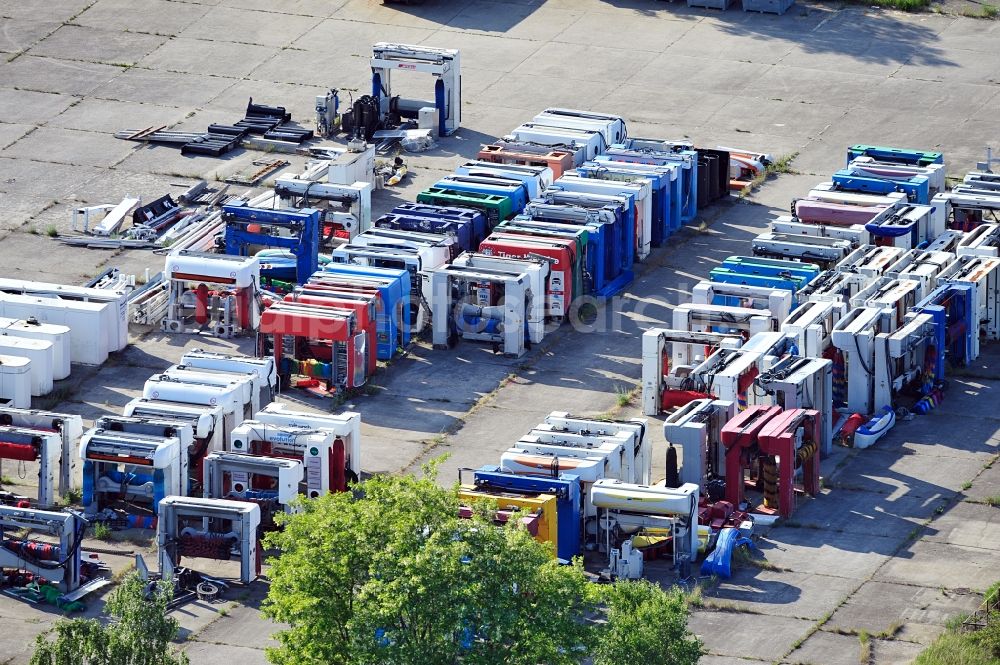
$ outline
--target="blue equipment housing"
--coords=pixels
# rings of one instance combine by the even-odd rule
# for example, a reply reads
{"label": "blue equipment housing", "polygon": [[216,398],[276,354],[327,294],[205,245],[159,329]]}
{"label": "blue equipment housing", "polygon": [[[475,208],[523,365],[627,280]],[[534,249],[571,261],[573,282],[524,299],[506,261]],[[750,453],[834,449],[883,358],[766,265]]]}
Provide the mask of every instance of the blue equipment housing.
{"label": "blue equipment housing", "polygon": [[595,162],[587,162],[575,170],[576,174],[582,177],[602,179],[607,175],[620,176],[636,179],[642,178],[650,181],[652,193],[652,205],[651,244],[656,247],[661,246],[665,238],[672,234],[671,221],[671,182],[669,173],[659,172],[643,173],[630,168],[625,164],[616,165],[612,162],[599,163]]}
{"label": "blue equipment housing", "polygon": [[910,149],[902,149],[889,147],[858,144],[849,147],[847,153],[847,162],[848,166],[856,158],[864,156],[870,157],[879,161],[906,165],[925,166],[944,163],[943,154],[939,152]]}
{"label": "blue equipment housing", "polygon": [[489,235],[488,221],[482,211],[472,208],[435,206],[426,204],[414,203],[400,204],[391,210],[392,214],[407,215],[417,217],[437,218],[460,221],[464,220],[469,222],[472,226],[473,242],[477,245]]}
{"label": "blue equipment housing", "polygon": [[669,199],[665,202],[667,206],[665,213],[666,229],[664,239],[683,226],[683,207],[686,195],[682,191],[684,167],[681,163],[652,164],[621,161],[610,155],[598,155],[593,162],[587,162],[582,168],[592,164],[598,167],[603,167],[634,170],[638,175],[658,175],[669,181],[666,185]]}
{"label": "blue equipment housing", "polygon": [[388,214],[380,217],[374,223],[374,227],[386,229],[444,235],[454,235],[459,249],[464,252],[473,251],[478,247],[478,242],[473,240],[473,229],[471,223],[465,220],[452,220],[441,218],[412,216],[404,214]]}
{"label": "blue equipment housing", "polygon": [[527,214],[520,215],[511,220],[514,224],[529,225],[543,225],[539,228],[567,229],[568,230],[581,229],[587,231],[587,248],[584,266],[589,274],[585,276],[585,281],[589,279],[591,291],[599,296],[606,288],[610,280],[621,272],[612,247],[610,239],[615,231],[612,224],[607,224],[598,220],[597,216],[586,209],[578,207],[533,203],[524,209]]}
{"label": "blue equipment housing", "polygon": [[604,155],[616,161],[658,165],[679,164],[683,169],[680,179],[681,183],[681,219],[683,223],[691,223],[697,215],[698,205],[698,153],[693,150],[664,151],[645,149],[632,149],[630,139],[623,143],[613,145],[606,150]]}
{"label": "blue equipment housing", "polygon": [[942,345],[943,353],[938,353],[935,375],[943,377],[945,357],[954,365],[968,365],[977,355],[976,346],[978,331],[976,294],[974,285],[963,283],[946,283],[939,286],[911,310],[932,315],[939,331],[943,331],[944,340]]}
{"label": "blue equipment housing", "polygon": [[[250,207],[242,203],[223,205],[223,219],[225,223],[225,246],[226,254],[237,256],[247,256],[251,246],[260,246],[287,249],[296,257],[296,283],[302,284],[317,270],[322,212],[313,208],[276,210]],[[287,237],[265,231],[270,226],[289,231],[291,235]],[[247,230],[252,224],[262,226],[260,231]]]}
{"label": "blue equipment housing", "polygon": [[410,310],[411,281],[409,272],[404,269],[382,268],[343,263],[329,263],[319,274],[327,273],[348,279],[357,278],[375,283],[381,296],[381,308],[377,311],[376,334],[377,357],[384,360],[393,358],[398,346],[407,347],[411,340],[411,330],[403,319],[403,313]]}
{"label": "blue equipment housing", "polygon": [[513,178],[476,176],[450,175],[435,183],[433,187],[463,192],[470,192],[503,196],[507,197],[511,200],[512,214],[518,214],[523,210],[529,199],[529,192],[527,186],[518,179]]}
{"label": "blue equipment housing", "polygon": [[588,244],[593,244],[596,255],[592,277],[594,285],[594,295],[601,297],[610,297],[624,289],[634,279],[630,264],[624,266],[623,246],[626,242],[626,233],[624,227],[624,207],[619,204],[607,205],[583,195],[554,192],[551,187],[544,196],[530,203],[524,210],[533,220],[582,226],[588,229]]}
{"label": "blue equipment housing", "polygon": [[821,271],[819,266],[815,264],[778,259],[772,259],[761,257],[730,256],[722,262],[721,267],[733,271],[756,276],[775,277],[800,281],[803,286],[817,277]]}
{"label": "blue equipment housing", "polygon": [[515,475],[502,471],[500,466],[492,465],[484,465],[474,472],[474,483],[477,488],[499,489],[507,492],[533,494],[542,493],[555,495],[557,499],[557,531],[558,537],[557,556],[568,561],[580,554],[582,513],[581,484],[578,475],[562,473],[556,478],[547,478]]}
{"label": "blue equipment housing", "polygon": [[915,220],[904,224],[896,217],[883,218],[873,222],[865,223],[865,229],[875,238],[895,238],[910,235],[910,246],[916,248],[920,246],[923,242],[920,233],[920,227],[919,222]]}
{"label": "blue equipment housing", "polygon": [[89,460],[85,460],[83,464],[83,477],[82,482],[81,505],[90,507],[97,499],[97,484],[99,477],[106,477],[124,489],[130,486],[140,487],[151,482],[153,487],[152,507],[154,512],[158,512],[159,503],[167,495],[163,469],[153,469],[151,474],[147,473],[124,472],[113,468],[104,469],[105,465],[112,466],[108,463]]}
{"label": "blue equipment housing", "polygon": [[859,173],[852,169],[840,169],[832,175],[832,182],[838,190],[876,194],[886,194],[896,192],[905,193],[910,203],[925,205],[930,204],[930,197],[929,180],[926,176],[916,175],[905,178],[874,177],[869,173]]}
{"label": "blue equipment housing", "polygon": [[733,551],[738,547],[745,546],[749,548],[756,549],[750,538],[741,536],[737,528],[727,527],[720,530],[715,549],[703,560],[700,570],[701,575],[716,576],[728,580],[731,576],[731,564]]}
{"label": "blue equipment housing", "polygon": [[571,205],[590,208],[613,209],[616,217],[621,219],[616,225],[616,233],[613,241],[615,245],[614,251],[618,259],[618,264],[623,271],[630,271],[635,261],[635,237],[636,229],[634,205],[630,201],[622,202],[621,197],[579,192],[569,192],[558,186],[558,181],[547,189],[544,196],[535,200],[540,202]]}

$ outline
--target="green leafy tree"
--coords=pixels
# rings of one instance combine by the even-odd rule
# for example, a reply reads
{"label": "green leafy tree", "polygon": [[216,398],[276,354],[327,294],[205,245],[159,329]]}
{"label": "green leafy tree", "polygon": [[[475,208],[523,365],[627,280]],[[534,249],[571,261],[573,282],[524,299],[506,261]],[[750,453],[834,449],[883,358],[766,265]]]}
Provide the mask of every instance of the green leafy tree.
{"label": "green leafy tree", "polygon": [[346,492],[303,503],[303,512],[283,518],[285,529],[269,536],[268,544],[281,550],[270,571],[271,586],[264,613],[291,626],[277,635],[280,646],[268,651],[268,659],[279,665],[434,665],[460,662],[471,665],[524,665],[578,663],[587,654],[591,632],[584,619],[593,608],[581,566],[558,566],[549,545],[539,543],[513,521],[505,529],[493,526],[490,506],[477,506],[471,519],[458,519],[459,500],[455,489],[441,489],[435,482],[433,465],[422,480],[410,477],[375,477],[356,486],[357,498]]}
{"label": "green leafy tree", "polygon": [[702,643],[687,629],[688,609],[682,594],[678,590],[664,591],[660,586],[644,580],[634,581],[621,581],[600,589],[606,608],[606,624],[599,628],[593,655],[594,665],[617,665],[630,662],[664,665],[696,665],[702,653]]}
{"label": "green leafy tree", "polygon": [[167,606],[172,597],[172,587],[167,584],[156,584],[150,589],[136,574],[130,574],[110,595],[104,608],[113,620],[107,626],[94,619],[77,619],[58,622],[50,633],[38,636],[35,651],[30,661],[31,665],[187,665],[188,658],[171,650],[170,642],[178,633],[177,620],[167,616]]}

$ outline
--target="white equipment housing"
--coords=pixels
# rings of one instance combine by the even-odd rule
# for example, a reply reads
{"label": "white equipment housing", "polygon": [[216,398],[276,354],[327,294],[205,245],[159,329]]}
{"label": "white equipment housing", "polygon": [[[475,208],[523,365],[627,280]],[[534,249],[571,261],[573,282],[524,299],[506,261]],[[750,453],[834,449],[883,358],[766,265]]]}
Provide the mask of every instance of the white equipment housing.
{"label": "white equipment housing", "polygon": [[822,236],[800,235],[789,235],[778,233],[763,233],[755,237],[751,243],[754,256],[787,260],[798,260],[810,263],[815,263],[823,267],[829,267],[847,256],[854,248],[853,242],[847,240]]}
{"label": "white equipment housing", "polygon": [[184,453],[188,460],[188,482],[194,477],[200,484],[201,480],[199,470],[204,456],[209,453],[223,450],[225,445],[226,420],[224,408],[220,406],[202,405],[192,405],[140,398],[131,400],[123,409],[123,414],[127,417],[177,422],[191,427],[194,440]]}
{"label": "white equipment housing", "polygon": [[71,330],[68,326],[42,323],[35,319],[18,320],[6,318],[0,318],[0,334],[16,337],[52,342],[54,355],[53,366],[53,380],[59,380],[67,378],[71,371]]}
{"label": "white equipment housing", "polygon": [[831,345],[832,332],[837,323],[847,312],[847,305],[840,301],[810,301],[801,305],[785,318],[781,326],[781,332],[793,338],[801,354],[806,357],[821,358]]}
{"label": "white equipment housing", "polygon": [[373,44],[373,56],[370,63],[373,75],[373,87],[378,86],[376,95],[382,116],[388,115],[392,93],[392,71],[413,71],[432,74],[435,78],[435,97],[431,100],[399,99],[397,103],[399,109],[413,114],[425,107],[435,107],[438,112],[438,133],[442,136],[452,135],[461,125],[461,114],[462,108],[460,54],[459,50],[382,42]]}
{"label": "white equipment housing", "polygon": [[[228,451],[245,454],[259,454],[262,447],[266,456],[296,459],[303,463],[306,483],[306,497],[316,498],[331,492],[332,478],[333,444],[337,437],[332,431],[316,429],[311,427],[296,427],[285,425],[272,425],[256,420],[249,420],[234,430]],[[345,441],[345,456],[348,450]]]}
{"label": "white equipment housing", "polygon": [[[260,264],[258,258],[183,251],[166,256],[164,275],[168,291],[167,314],[160,326],[163,331],[173,333],[198,332],[204,327],[217,337],[228,338],[242,332],[254,331],[258,328],[260,315],[256,292],[260,279]],[[231,294],[210,297],[204,324],[195,320],[193,329],[191,320],[199,314],[196,302],[196,291],[199,284],[223,289]]]}
{"label": "white equipment housing", "polygon": [[872,283],[875,278],[852,272],[843,272],[839,270],[828,270],[822,272],[814,279],[803,287],[797,294],[800,302],[839,302],[846,303],[858,293]]}
{"label": "white equipment housing", "polygon": [[[128,290],[93,288],[59,284],[0,278],[0,316],[27,319],[33,317],[40,321],[73,326],[69,321],[56,320],[48,314],[46,307],[39,307],[39,312],[30,312],[23,315],[10,310],[20,309],[14,306],[14,302],[24,302],[19,298],[28,297],[32,303],[37,299],[45,300],[49,305],[54,302],[71,303],[91,303],[104,306],[98,308],[102,313],[100,332],[107,336],[106,343],[109,352],[120,351],[128,345]],[[82,338],[78,343],[93,346],[98,329],[79,330],[73,336]],[[9,308],[2,302],[6,300],[12,303]]]}
{"label": "white equipment housing", "polygon": [[956,251],[957,255],[973,255],[991,257],[1000,256],[1000,224],[986,223],[977,226],[967,233],[958,243]]}
{"label": "white equipment housing", "polygon": [[634,466],[637,470],[638,476],[643,484],[648,484],[651,471],[651,447],[646,441],[645,436],[647,423],[645,419],[631,419],[627,421],[599,421],[573,417],[567,412],[551,412],[537,428],[560,432],[596,436],[609,436],[624,432],[631,434],[633,438],[633,448]]}
{"label": "white equipment housing", "polygon": [[223,409],[223,420],[222,441],[229,441],[231,432],[244,420],[245,404],[243,397],[244,387],[239,382],[224,386],[185,382],[163,375],[155,375],[144,383],[143,399],[177,403],[183,405],[198,405],[214,407],[218,406]]}
{"label": "white equipment housing", "polygon": [[[155,511],[158,504],[164,497],[183,494],[182,486],[187,477],[186,455],[182,453],[180,439],[176,436],[151,436],[92,428],[83,435],[80,444],[80,458],[84,463],[83,497],[82,501],[86,514],[95,514],[105,507],[104,495],[117,495],[131,503],[142,501]],[[139,483],[130,482],[144,477],[149,479]]]}
{"label": "white equipment housing", "polygon": [[696,560],[698,550],[697,517],[699,490],[696,484],[685,484],[678,488],[638,485],[608,479],[595,482],[589,494],[591,504],[605,510],[605,520],[602,526],[606,533],[605,548],[611,553],[610,536],[613,527],[625,533],[651,528],[668,530],[673,537],[675,564],[682,558],[692,561]]}
{"label": "white equipment housing", "polygon": [[31,361],[31,396],[39,396],[47,394],[53,390],[53,368],[55,357],[54,348],[51,342],[35,339],[20,338],[0,333],[0,353],[27,358]]}
{"label": "white equipment housing", "polygon": [[149,418],[122,416],[102,416],[95,421],[94,429],[103,430],[107,432],[121,432],[125,434],[137,434],[145,436],[167,438],[173,437],[179,440],[179,454],[181,469],[180,493],[187,495],[190,490],[188,482],[189,466],[188,452],[195,444],[195,431],[191,423],[182,422],[172,419]]}
{"label": "white equipment housing", "polygon": [[854,205],[866,207],[879,206],[886,206],[895,207],[905,205],[909,202],[905,193],[894,192],[883,195],[843,191],[839,190],[832,182],[822,182],[810,190],[806,198],[813,200],[844,205]]}
{"label": "white equipment housing", "polygon": [[58,478],[58,487],[60,496],[66,496],[72,486],[79,484],[79,467],[77,463],[77,447],[84,430],[81,416],[44,411],[0,406],[0,424],[21,428],[57,432],[60,438],[60,458]]}
{"label": "white equipment housing", "polygon": [[17,319],[34,318],[45,323],[70,327],[71,362],[90,365],[101,365],[107,358],[109,352],[120,350],[114,347],[117,327],[117,308],[109,303],[57,298],[40,295],[15,295],[0,292],[0,316]]}
{"label": "white equipment housing", "polygon": [[679,479],[682,484],[691,484],[701,487],[711,477],[725,477],[725,448],[721,440],[721,431],[726,422],[736,415],[736,402],[728,400],[699,399],[688,403],[671,414],[664,422],[663,431],[669,448],[675,445],[680,446],[679,467]]}
{"label": "white equipment housing", "polygon": [[59,590],[65,594],[74,591],[80,586],[81,562],[80,546],[86,524],[74,513],[48,511],[0,506],[0,544],[10,538],[17,539],[16,533],[25,532],[42,534],[59,539],[57,561],[33,561],[1,544],[0,549],[0,569],[13,569],[28,572],[38,577],[58,583]]}
{"label": "white equipment housing", "polygon": [[537,477],[555,477],[564,472],[578,476],[581,484],[581,498],[585,518],[596,516],[596,510],[590,502],[588,489],[594,482],[603,478],[613,478],[620,479],[621,471],[619,447],[612,443],[595,448],[578,448],[529,442],[522,445],[518,443],[501,454],[500,465],[503,470],[512,474]]}
{"label": "white equipment housing", "polygon": [[820,451],[824,457],[832,453],[833,430],[832,373],[832,361],[820,358],[787,357],[779,361],[755,380],[757,388],[771,397],[772,402],[785,410],[796,409],[813,409],[819,412],[821,421],[821,432]]}
{"label": "white equipment housing", "polygon": [[769,349],[754,351],[747,350],[745,346],[737,350],[720,349],[711,354],[701,363],[691,370],[689,378],[694,390],[712,395],[717,399],[735,402],[740,410],[758,402],[752,390],[752,379],[776,359],[768,354]]}
{"label": "white equipment housing", "polygon": [[[287,513],[292,513],[291,503],[299,494],[299,487],[304,478],[303,463],[299,460],[225,452],[209,454],[204,461],[204,498],[225,499],[240,501],[253,501],[257,496],[256,492],[267,492],[268,497],[272,494],[278,505]],[[254,490],[254,481],[257,477],[272,478],[276,486],[270,490]]]}
{"label": "white equipment housing", "polygon": [[504,137],[504,141],[513,142],[530,143],[552,147],[568,146],[575,153],[574,166],[578,166],[604,152],[607,147],[603,134],[596,130],[566,128],[534,123],[526,123],[517,127],[508,135]]}
{"label": "white equipment housing", "polygon": [[163,371],[163,375],[184,382],[220,386],[229,386],[236,384],[242,386],[241,402],[243,407],[243,418],[249,418],[261,408],[260,396],[266,383],[263,378],[256,374],[244,372],[234,372],[195,368],[184,365],[172,365]]}
{"label": "white equipment housing", "polygon": [[627,135],[627,130],[624,119],[617,115],[562,108],[552,107],[546,109],[534,117],[532,122],[553,126],[597,130],[603,135],[607,145],[623,142]]}
{"label": "white equipment housing", "polygon": [[883,246],[862,246],[853,251],[836,265],[835,269],[842,272],[855,273],[869,277],[881,277],[889,267],[900,259],[906,250],[897,247]]}
{"label": "white equipment housing", "polygon": [[694,332],[718,332],[741,331],[749,337],[757,333],[777,330],[780,318],[771,314],[770,310],[716,305],[703,305],[688,303],[674,307],[672,317],[672,329]]}
{"label": "white equipment housing", "polygon": [[962,231],[948,229],[922,247],[926,251],[940,251],[953,253],[957,253],[962,242],[968,234]]}
{"label": "white equipment housing", "polygon": [[1000,258],[962,255],[949,268],[940,275],[940,281],[974,284],[976,287],[979,312],[980,332],[989,340],[1000,340]]}
{"label": "white equipment housing", "polygon": [[[669,381],[671,376],[681,377],[706,358],[708,348],[725,348],[736,349],[742,344],[742,338],[738,335],[729,335],[718,333],[696,333],[680,330],[654,328],[644,332],[642,339],[642,406],[644,415],[658,415],[661,410],[663,391],[676,381]],[[669,358],[667,348],[670,344]]]}
{"label": "white equipment housing", "polygon": [[271,403],[277,395],[279,386],[278,377],[273,358],[269,356],[260,358],[238,355],[233,355],[199,349],[185,352],[182,357],[180,364],[190,368],[217,371],[252,374],[260,379],[255,379],[255,383],[258,389],[258,402],[262,407]]}
{"label": "white equipment housing", "polygon": [[920,285],[917,300],[922,300],[930,294],[937,286],[939,277],[955,260],[955,254],[941,251],[911,250],[906,253],[895,263],[887,269],[886,276],[898,279],[905,279],[917,281]]}
{"label": "white equipment housing", "polygon": [[20,409],[28,409],[31,405],[31,361],[27,358],[19,356],[0,355],[0,404]]}
{"label": "white equipment housing", "polygon": [[[24,453],[28,448],[32,450],[39,465],[37,500],[37,505],[44,508],[56,507],[56,491],[60,475],[63,448],[61,435],[58,431],[31,429],[13,426],[0,425],[0,445],[10,446]],[[4,459],[3,450],[0,448],[0,460]],[[22,460],[21,455],[16,458]]]}
{"label": "white equipment housing", "polygon": [[402,247],[414,249],[421,253],[424,266],[434,266],[446,264],[458,253],[455,236],[380,228],[373,228],[356,236],[352,241],[353,245],[361,247]]}
{"label": "white equipment housing", "polygon": [[[232,549],[238,553],[241,567],[240,581],[249,585],[260,573],[257,532],[260,525],[260,507],[251,503],[216,499],[170,496],[161,501],[157,532],[158,555],[161,578],[165,580],[173,580],[175,570],[180,564],[184,548],[182,539],[186,537],[221,537],[232,541]],[[198,524],[199,528],[187,524]]]}
{"label": "white equipment housing", "polygon": [[834,329],[832,339],[833,343],[843,354],[848,386],[847,408],[850,412],[868,415],[885,406],[891,405],[891,395],[876,391],[876,382],[873,374],[875,365],[875,337],[879,332],[879,323],[883,318],[883,311],[876,307],[862,307],[850,310],[838,323]]}
{"label": "white equipment housing", "polygon": [[332,180],[328,182],[322,182],[322,178],[334,173],[333,163],[320,162],[314,164],[312,168],[298,175],[283,175],[275,180],[275,191],[281,206],[297,208],[306,207],[315,207],[317,201],[338,204],[341,208],[340,212],[329,208],[326,212],[327,221],[331,221],[348,232],[348,238],[352,239],[372,227],[372,215],[371,200],[373,188],[371,181],[374,173],[369,173],[367,180],[359,180],[350,184],[337,183]]}
{"label": "white equipment housing", "polygon": [[467,339],[490,342],[501,346],[505,357],[519,357],[525,353],[525,323],[536,299],[544,301],[544,292],[535,294],[532,290],[532,279],[526,271],[516,275],[507,270],[455,265],[445,265],[430,271],[432,325],[434,349],[447,349],[455,336]]}
{"label": "white equipment housing", "polygon": [[875,344],[876,348],[874,371],[876,384],[875,393],[880,394],[894,395],[921,375],[925,368],[925,354],[929,343],[934,343],[937,325],[930,314],[910,313],[900,327],[892,332],[877,335]]}
{"label": "white equipment housing", "polygon": [[546,423],[541,423],[519,439],[516,445],[520,447],[531,444],[542,444],[550,446],[561,446],[572,448],[606,450],[609,445],[617,446],[618,461],[616,465],[620,470],[621,478],[630,482],[638,482],[645,478],[648,483],[650,455],[647,442],[634,432],[622,430],[600,434],[594,433],[587,434],[568,432]]}
{"label": "white equipment housing", "polygon": [[342,412],[338,414],[313,414],[288,409],[286,405],[274,402],[268,405],[255,416],[255,420],[270,425],[303,428],[311,428],[330,433],[344,442],[346,467],[356,478],[360,478],[362,470],[361,457],[361,414],[354,412]]}
{"label": "white equipment housing", "polygon": [[770,311],[774,317],[783,321],[790,313],[794,304],[791,291],[750,285],[721,283],[704,280],[694,286],[692,290],[692,303],[697,304],[713,304],[716,297],[737,298],[741,301],[738,306],[743,307],[764,309]]}
{"label": "white equipment housing", "polygon": [[919,282],[912,280],[893,279],[888,277],[883,277],[862,290],[849,302],[853,308],[872,307],[880,309],[883,314],[883,320],[879,327],[884,331],[894,329],[902,324],[905,314],[922,299]]}
{"label": "white equipment housing", "polygon": [[529,288],[532,296],[527,313],[527,329],[531,343],[540,343],[544,337],[547,308],[546,298],[534,297],[534,294],[545,294],[549,271],[549,264],[543,260],[521,259],[466,252],[455,259],[452,265],[474,269],[480,268],[507,272],[514,277],[526,273],[529,278]]}
{"label": "white equipment housing", "polygon": [[126,196],[119,204],[103,204],[78,208],[73,211],[71,226],[73,230],[98,236],[108,237],[118,232],[127,217],[139,206],[141,198]]}
{"label": "white equipment housing", "polygon": [[636,220],[635,225],[636,260],[644,260],[651,252],[652,226],[652,188],[649,180],[620,181],[581,177],[570,172],[559,178],[553,185],[567,192],[604,195],[614,197],[621,197],[625,194],[631,194],[634,198]]}
{"label": "white equipment housing", "polygon": [[847,226],[842,226],[831,224],[807,223],[796,222],[792,216],[782,216],[777,218],[770,223],[770,228],[773,233],[785,236],[794,236],[798,235],[846,240],[854,247],[871,243],[871,235],[864,225],[854,224]]}
{"label": "white equipment housing", "polygon": [[957,186],[950,192],[943,192],[936,195],[931,199],[931,204],[934,209],[932,227],[936,229],[945,229],[955,213],[955,209],[972,212],[987,219],[987,213],[994,222],[995,216],[1000,209],[1000,192],[979,188],[973,189],[966,186]]}

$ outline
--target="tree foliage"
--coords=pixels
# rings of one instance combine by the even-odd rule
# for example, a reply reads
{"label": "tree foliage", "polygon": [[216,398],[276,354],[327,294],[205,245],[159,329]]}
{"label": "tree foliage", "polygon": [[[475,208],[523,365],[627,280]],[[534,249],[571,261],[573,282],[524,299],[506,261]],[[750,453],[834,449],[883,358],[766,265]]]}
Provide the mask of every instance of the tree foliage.
{"label": "tree foliage", "polygon": [[110,595],[104,608],[113,620],[107,626],[94,619],[75,619],[56,623],[51,633],[38,636],[30,665],[186,665],[189,661],[185,655],[174,653],[169,644],[178,632],[177,620],[167,616],[167,606],[172,597],[172,586],[163,583],[149,586],[135,574],[130,574]]}
{"label": "tree foliage", "polygon": [[[379,476],[356,485],[354,493],[340,493],[301,503],[302,512],[280,517],[285,529],[268,536],[267,544],[282,551],[271,563],[271,587],[262,612],[289,627],[275,635],[281,646],[268,650],[268,660],[278,665],[534,665],[569,665],[581,663],[593,653],[603,658],[599,663],[646,662],[682,665],[697,662],[702,646],[686,630],[687,611],[682,597],[647,583],[597,587],[588,582],[580,563],[559,566],[550,545],[537,542],[514,520],[504,528],[495,527],[492,518],[495,505],[476,504],[471,519],[460,519],[457,490],[441,488],[435,483],[436,468],[432,465],[422,478]],[[593,622],[606,604],[607,622]],[[628,644],[626,651],[616,650],[615,640]]]}
{"label": "tree foliage", "polygon": [[364,664],[425,665],[461,662],[476,665],[506,664],[577,663],[590,635],[583,619],[592,608],[581,567],[557,565],[549,545],[536,542],[525,530],[512,524],[505,529],[493,526],[490,507],[478,506],[472,519],[458,519],[459,501],[455,490],[438,487],[431,468],[425,478],[377,477],[356,486],[362,496],[356,499],[346,492],[304,503],[303,512],[286,518],[284,530],[269,537],[269,544],[282,550],[270,570],[271,587],[264,613],[291,626],[276,636],[281,646],[268,652],[269,659],[278,665]]}
{"label": "tree foliage", "polygon": [[603,588],[601,594],[606,605],[607,623],[599,631],[593,653],[594,665],[618,665],[629,662],[654,663],[661,665],[695,665],[702,654],[702,643],[687,630],[688,609],[680,590],[664,591],[660,586],[644,580],[634,581],[621,581]]}

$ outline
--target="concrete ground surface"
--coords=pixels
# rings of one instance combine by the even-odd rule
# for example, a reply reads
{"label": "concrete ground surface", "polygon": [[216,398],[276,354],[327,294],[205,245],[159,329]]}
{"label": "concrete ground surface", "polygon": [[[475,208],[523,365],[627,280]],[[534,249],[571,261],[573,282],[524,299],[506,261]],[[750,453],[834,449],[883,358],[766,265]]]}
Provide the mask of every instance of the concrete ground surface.
{"label": "concrete ground surface", "polygon": [[[46,236],[69,231],[71,210],[78,205],[116,202],[129,193],[148,199],[181,192],[197,178],[221,178],[262,156],[241,150],[222,159],[184,157],[171,148],[142,146],[113,138],[114,131],[164,125],[189,131],[240,119],[247,100],[289,107],[294,119],[310,126],[313,98],[329,87],[367,91],[371,43],[389,41],[460,48],[463,62],[463,127],[432,152],[408,156],[411,174],[403,186],[375,194],[376,214],[415,197],[415,193],[547,105],[596,109],[625,115],[632,135],[692,139],[703,146],[732,145],[795,157],[792,169],[746,199],[712,206],[699,221],[648,258],[628,292],[603,306],[589,329],[564,326],[519,360],[507,360],[473,344],[439,352],[417,345],[373,378],[374,391],[346,405],[364,416],[363,468],[368,472],[418,471],[421,463],[448,452],[441,479],[451,482],[459,468],[497,462],[500,452],[553,409],[584,415],[638,415],[634,403],[619,407],[619,396],[638,385],[641,330],[668,321],[670,309],[725,256],[749,252],[749,240],[796,197],[843,165],[847,144],[872,143],[942,150],[955,177],[972,168],[1000,127],[1000,23],[961,17],[796,4],[784,17],[704,10],[651,0],[433,1],[414,7],[385,6],[368,0],[203,0],[52,0],[43,4],[0,0],[0,257],[3,275],[79,284],[111,265],[139,274],[162,269],[162,258],[144,251],[112,252],[69,248]],[[977,366],[952,377],[948,399],[932,414],[901,423],[874,450],[839,450],[823,465],[824,495],[801,506],[792,520],[765,533],[759,543],[767,563],[741,567],[732,579],[706,590],[690,622],[709,650],[703,664],[730,665],[764,662],[830,665],[859,662],[862,630],[870,636],[869,663],[906,664],[957,614],[973,610],[1000,568],[998,510],[986,501],[1000,494],[997,415],[997,349],[987,346]],[[248,348],[248,344],[150,334],[99,368],[74,367],[73,376],[35,405],[92,417],[119,412],[150,374],[178,360],[185,348]],[[178,611],[185,651],[196,665],[231,659],[262,664],[272,627],[257,612],[264,584],[231,590],[220,604],[187,604]],[[59,615],[0,596],[0,663],[27,663],[33,638]],[[148,552],[148,534],[131,534],[136,543],[90,543],[119,553],[102,555],[118,571],[128,567],[131,552]],[[653,418],[654,476],[662,477],[664,448],[660,419]],[[429,95],[427,79],[398,77],[400,93]],[[290,393],[283,400],[319,409],[325,405]]]}

